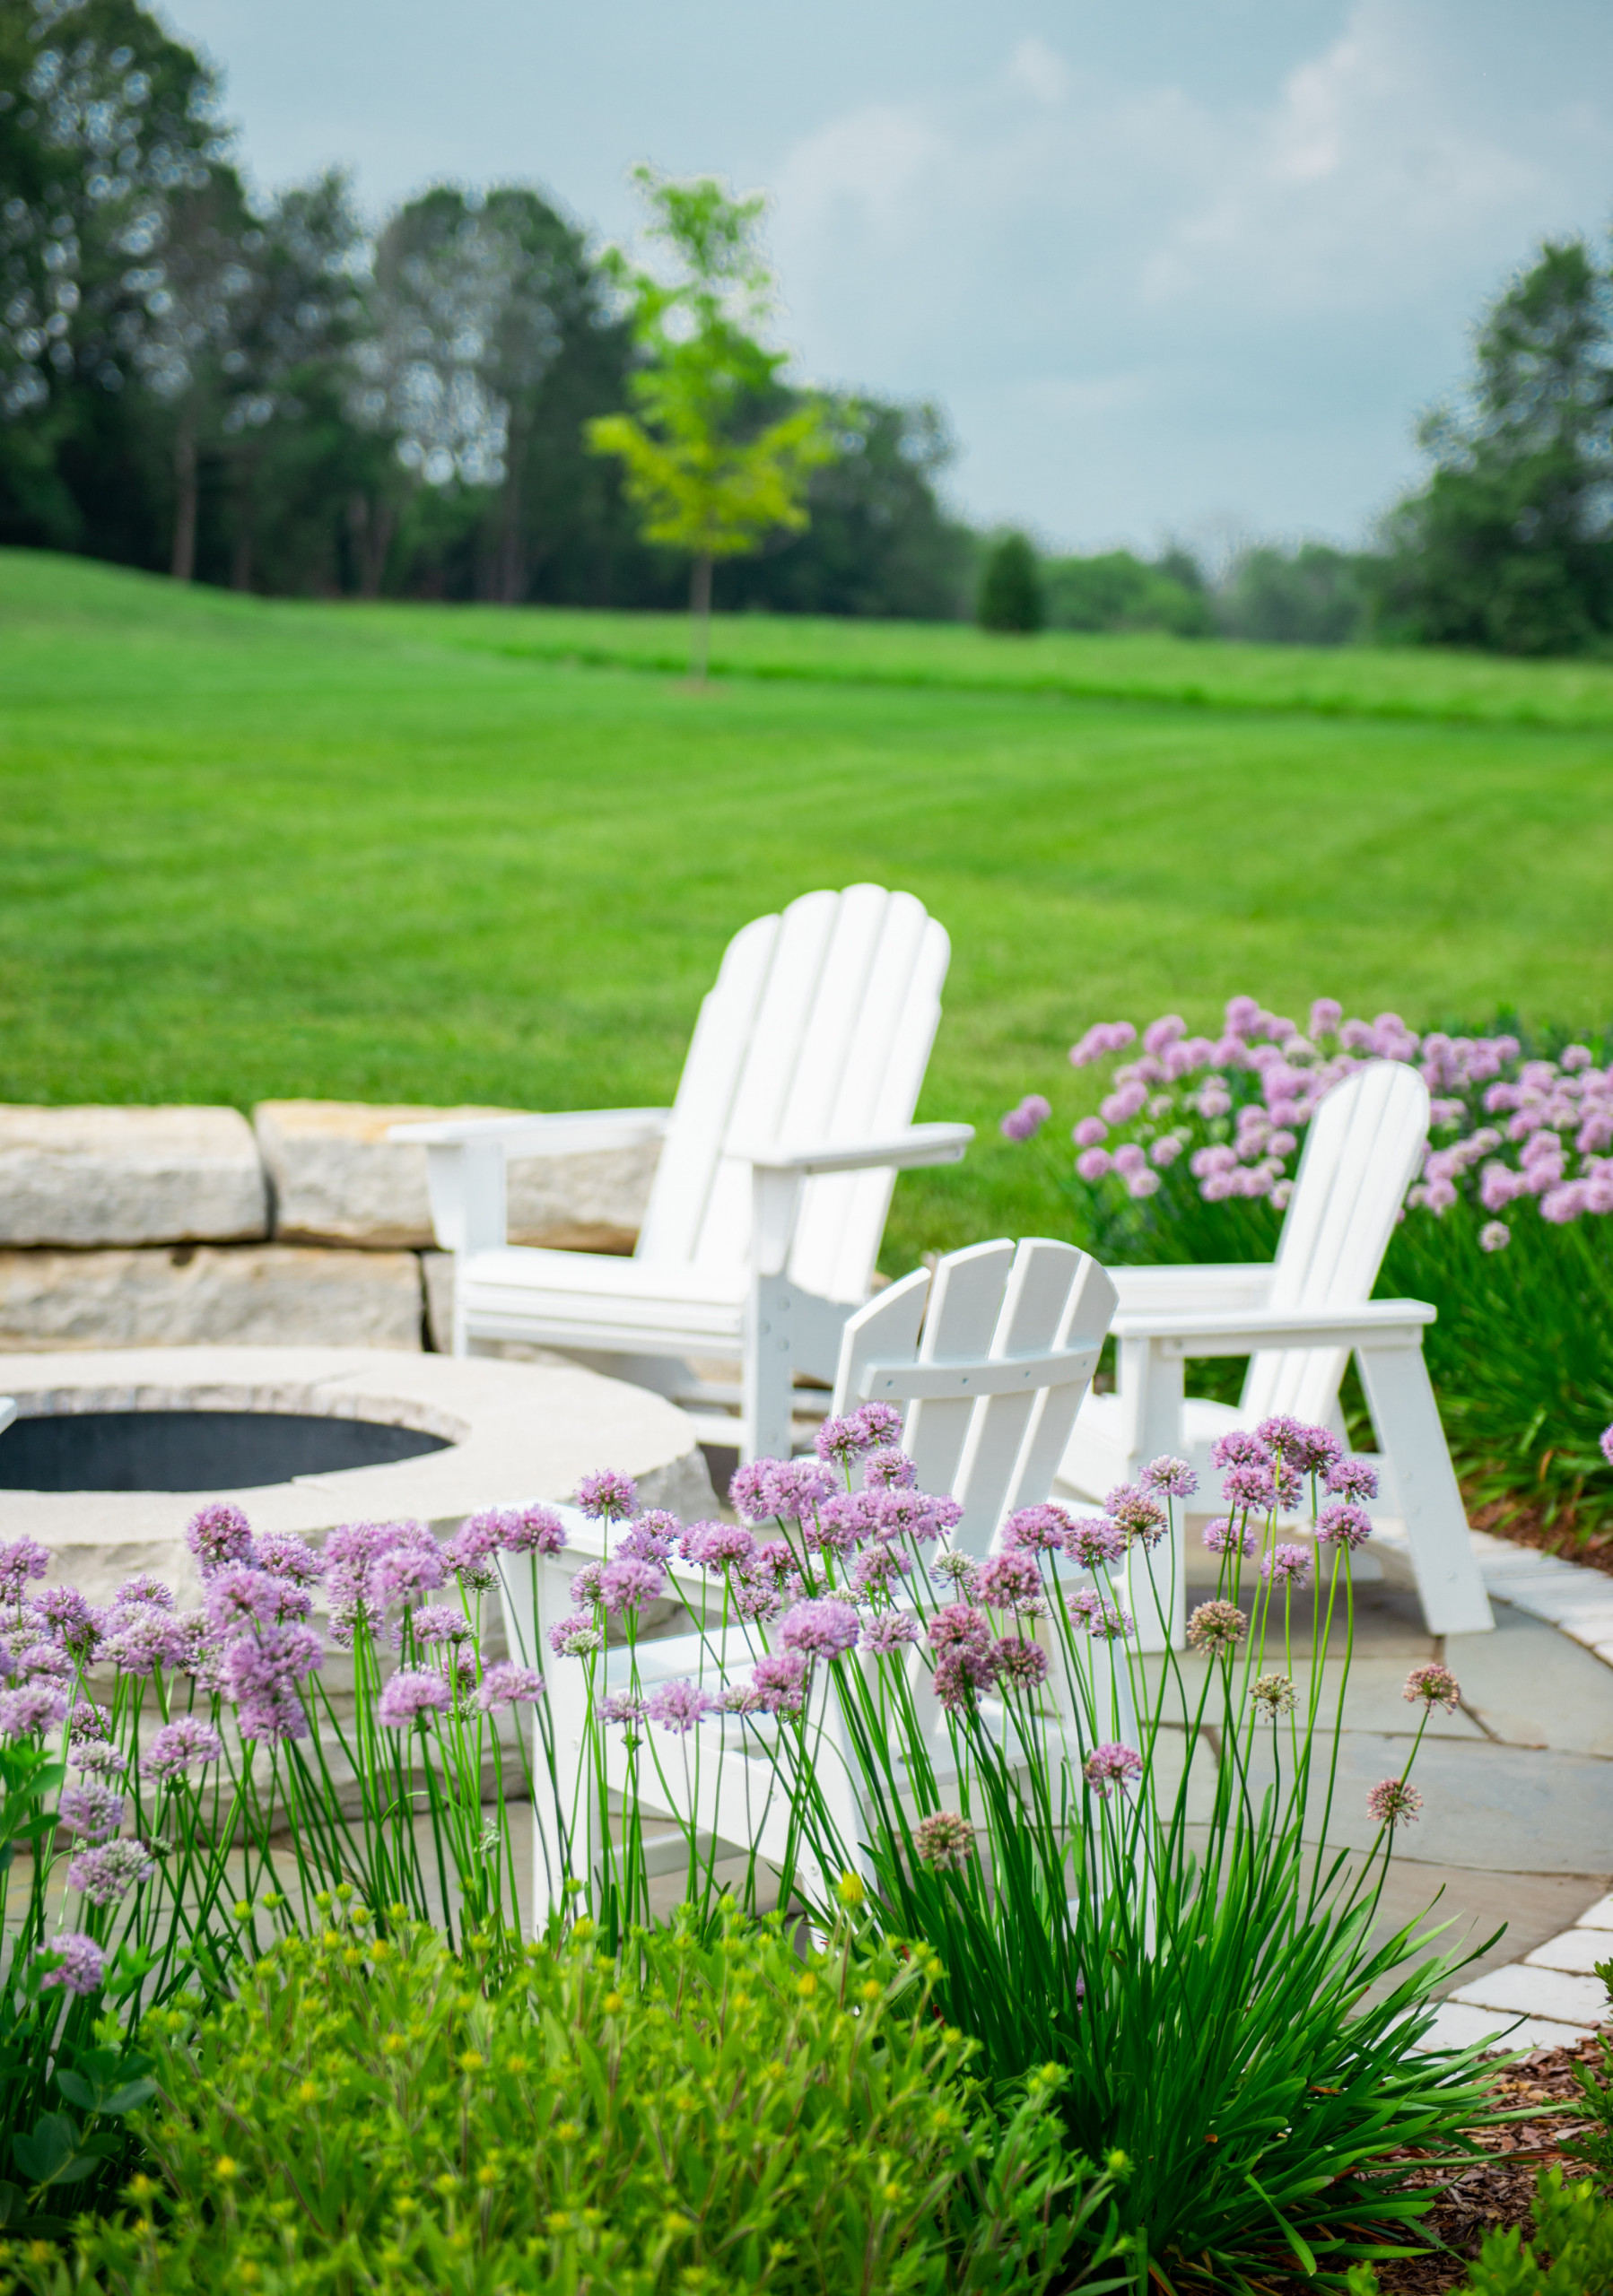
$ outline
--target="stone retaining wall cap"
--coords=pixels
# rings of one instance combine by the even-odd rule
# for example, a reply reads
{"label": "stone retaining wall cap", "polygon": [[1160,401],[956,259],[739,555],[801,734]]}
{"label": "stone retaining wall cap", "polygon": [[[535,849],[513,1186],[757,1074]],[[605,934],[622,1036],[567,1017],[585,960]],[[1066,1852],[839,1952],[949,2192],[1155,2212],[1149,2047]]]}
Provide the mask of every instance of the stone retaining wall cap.
{"label": "stone retaining wall cap", "polygon": [[263,1170],[250,1126],[238,1110],[227,1107],[42,1107],[0,1104],[0,1245],[92,1247],[252,1239],[266,1233],[267,1205]]}

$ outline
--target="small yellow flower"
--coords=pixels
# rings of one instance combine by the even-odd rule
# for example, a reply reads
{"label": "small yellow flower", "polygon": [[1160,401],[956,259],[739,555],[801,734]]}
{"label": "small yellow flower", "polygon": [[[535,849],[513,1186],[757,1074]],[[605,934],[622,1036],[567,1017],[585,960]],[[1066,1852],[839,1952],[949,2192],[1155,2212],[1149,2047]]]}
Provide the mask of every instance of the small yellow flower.
{"label": "small yellow flower", "polygon": [[370,1909],[362,1904],[355,1904],[350,1909],[349,1919],[356,1926],[361,1926],[369,1923],[372,1917]]}
{"label": "small yellow flower", "polygon": [[612,1991],[604,1996],[602,2006],[606,2014],[611,2015],[618,2014],[624,2005],[623,1997],[619,1992]]}
{"label": "small yellow flower", "polygon": [[515,2053],[506,2058],[503,2068],[506,2073],[517,2078],[525,2075],[529,2069],[529,2060],[524,2054]]}
{"label": "small yellow flower", "polygon": [[305,2105],[312,2105],[318,2100],[320,2094],[319,2088],[314,2081],[306,2079],[299,2084],[296,2092],[297,2100]]}
{"label": "small yellow flower", "polygon": [[388,1908],[388,1918],[395,1924],[404,1923],[408,1918],[408,1908],[400,1901],[393,1901]]}
{"label": "small yellow flower", "polygon": [[860,1877],[853,1872],[846,1871],[841,1874],[836,1887],[836,1894],[841,1906],[850,1911],[862,1906],[866,1897],[865,1884]]}
{"label": "small yellow flower", "polygon": [[579,1918],[573,1926],[572,1935],[575,1941],[580,1944],[585,1944],[594,1936],[597,1926],[590,1917],[585,1916]]}
{"label": "small yellow flower", "polygon": [[142,2201],[154,2195],[160,2189],[154,2180],[142,2173],[135,2177],[126,2187],[126,2196],[135,2202]]}
{"label": "small yellow flower", "polygon": [[333,1900],[332,1894],[327,1890],[316,1892],[313,1902],[320,1911],[328,1913],[332,1908]]}
{"label": "small yellow flower", "polygon": [[864,1981],[858,1989],[860,1999],[871,2004],[878,2001],[883,1997],[885,1987],[876,1980],[870,1979]]}
{"label": "small yellow flower", "polygon": [[444,2171],[433,2180],[433,2189],[446,2198],[455,2194],[458,2190],[459,2179],[453,2172]]}
{"label": "small yellow flower", "polygon": [[393,1949],[389,1942],[385,1939],[378,1939],[370,1946],[372,1958],[378,1964],[390,1958]]}
{"label": "small yellow flower", "polygon": [[342,1942],[340,1933],[331,1928],[326,1928],[321,1935],[320,1944],[327,1950],[333,1949],[340,1945]]}
{"label": "small yellow flower", "polygon": [[143,2216],[135,2220],[134,2229],[137,2237],[142,2239],[149,2239],[154,2230],[153,2222],[151,2218]]}
{"label": "small yellow flower", "polygon": [[218,2157],[214,2165],[214,2175],[218,2180],[227,2183],[234,2179],[239,2173],[238,2163],[231,2157],[226,2155]]}
{"label": "small yellow flower", "polygon": [[402,2193],[397,2196],[395,2204],[395,2209],[399,2216],[405,2217],[415,2210],[420,2205],[416,2196],[407,2193]]}
{"label": "small yellow flower", "polygon": [[276,1911],[286,1903],[286,1900],[283,1894],[276,1892],[268,1892],[264,1894],[260,1903],[266,1911]]}
{"label": "small yellow flower", "polygon": [[550,2212],[546,2219],[547,2228],[552,2235],[562,2235],[572,2228],[568,2212],[557,2210]]}
{"label": "small yellow flower", "polygon": [[589,2207],[581,2211],[583,2222],[589,2229],[597,2230],[603,2226],[606,2221],[605,2212],[597,2208]]}
{"label": "small yellow flower", "polygon": [[562,2144],[571,2144],[578,2141],[582,2133],[580,2127],[573,2122],[567,2120],[555,2124],[553,2133],[555,2140]]}
{"label": "small yellow flower", "polygon": [[366,1959],[365,1951],[361,1947],[351,1945],[344,1949],[342,1957],[344,1965],[351,1967],[362,1966]]}
{"label": "small yellow flower", "polygon": [[1104,2166],[1107,2175],[1118,2180],[1124,2180],[1132,2173],[1132,2164],[1128,2154],[1120,2148],[1113,2148],[1105,2154]]}
{"label": "small yellow flower", "polygon": [[344,1905],[352,1899],[354,1893],[352,1883],[344,1882],[337,1885],[334,1894],[336,1899]]}
{"label": "small yellow flower", "polygon": [[459,2068],[465,2074],[473,2074],[484,2068],[485,2060],[480,2052],[474,2049],[466,2049],[460,2054],[457,2061]]}
{"label": "small yellow flower", "polygon": [[803,1974],[797,1983],[796,1991],[802,1999],[809,1999],[815,1996],[818,1988],[818,1979],[810,1971]]}
{"label": "small yellow flower", "polygon": [[238,2276],[242,2284],[249,2286],[256,2285],[261,2278],[261,2270],[256,2262],[250,2259],[245,2259],[238,2266]]}
{"label": "small yellow flower", "polygon": [[663,2231],[667,2237],[674,2239],[687,2236],[693,2229],[690,2220],[676,2212],[667,2213],[663,2224]]}
{"label": "small yellow flower", "polygon": [[499,2172],[496,2167],[488,2163],[477,2171],[477,2184],[484,2190],[489,2189],[497,2183]]}
{"label": "small yellow flower", "polygon": [[408,2046],[404,2035],[396,2032],[391,2032],[385,2036],[382,2045],[383,2052],[390,2057],[403,2054]]}
{"label": "small yellow flower", "polygon": [[961,2030],[955,2027],[949,2026],[944,2028],[942,2037],[945,2045],[950,2048],[956,2048],[963,2043],[964,2037]]}
{"label": "small yellow flower", "polygon": [[881,2196],[887,2205],[894,2206],[899,2205],[903,2196],[902,2187],[893,2181],[885,2183],[881,2188]]}
{"label": "small yellow flower", "polygon": [[40,2239],[37,2239],[28,2242],[25,2253],[31,2262],[41,2266],[49,2264],[57,2253],[49,2241]]}

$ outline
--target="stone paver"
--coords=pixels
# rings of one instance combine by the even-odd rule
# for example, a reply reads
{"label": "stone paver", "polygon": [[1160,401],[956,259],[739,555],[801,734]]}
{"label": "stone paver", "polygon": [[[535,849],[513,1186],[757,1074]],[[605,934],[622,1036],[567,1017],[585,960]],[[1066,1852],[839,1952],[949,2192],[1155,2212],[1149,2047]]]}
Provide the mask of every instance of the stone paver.
{"label": "stone paver", "polygon": [[1524,1964],[1585,1975],[1592,1975],[1599,1961],[1613,1961],[1613,1933],[1580,1927],[1567,1931],[1526,1955]]}

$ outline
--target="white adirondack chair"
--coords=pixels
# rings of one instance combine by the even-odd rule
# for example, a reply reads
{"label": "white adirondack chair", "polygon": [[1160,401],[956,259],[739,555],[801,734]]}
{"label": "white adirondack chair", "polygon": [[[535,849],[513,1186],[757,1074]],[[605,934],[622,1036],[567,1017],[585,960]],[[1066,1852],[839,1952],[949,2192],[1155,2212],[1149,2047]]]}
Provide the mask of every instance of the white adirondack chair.
{"label": "white adirondack chair", "polygon": [[[840,892],[815,891],[747,926],[733,939],[699,1017],[674,1107],[397,1126],[388,1136],[427,1146],[433,1222],[440,1245],[455,1254],[454,1352],[491,1341],[519,1340],[576,1353],[687,1404],[739,1405],[739,1414],[697,1417],[702,1440],[738,1444],[743,1457],[785,1455],[790,1449],[792,1373],[832,1378],[845,1321],[868,1296],[896,1170],[958,1161],[973,1134],[969,1125],[911,1123],[937,1026],[950,943],[913,895],[861,884]],[[505,1160],[620,1147],[660,1136],[663,1150],[632,1259],[510,1246],[506,1239]],[[698,1382],[687,1358],[738,1358],[737,1388]]]}
{"label": "white adirondack chair", "polygon": [[[987,1243],[943,1257],[934,1274],[920,1268],[862,1309],[847,1325],[833,1405],[840,1413],[872,1397],[906,1405],[902,1442],[918,1465],[920,1488],[959,1498],[964,1511],[953,1542],[962,1551],[983,1557],[1007,1514],[1047,1498],[1051,1475],[1098,1359],[1115,1293],[1098,1264],[1061,1242]],[[699,1752],[685,1773],[676,1750],[664,1764],[670,1804],[690,1795],[681,1814],[719,1855],[749,1850],[775,1866],[784,1857],[790,1811],[769,1759],[732,1718],[714,1718],[698,1727]],[[510,1642],[543,1666],[562,1787],[581,1812],[579,1830],[597,1844],[601,1819],[581,1767],[587,1716],[584,1670],[576,1661],[552,1659],[544,1639],[547,1626],[570,1610],[569,1581],[579,1562],[598,1548],[597,1529],[579,1525],[575,1546],[533,1569],[524,1558],[499,1558]],[[739,1626],[720,1634],[709,1621],[704,1631],[640,1642],[636,1656],[640,1683],[700,1678],[709,1685],[748,1671],[754,1655]],[[813,1726],[822,1731],[818,1780],[845,1844],[861,1844],[868,1833],[834,1702],[820,1680]],[[1137,1742],[1129,1678],[1109,1643],[1090,1643],[1085,1654],[1107,1735]],[[535,1903],[541,1909],[564,1860],[551,1813],[540,1801],[534,1839]],[[938,1776],[950,1770],[950,1744],[918,1659],[910,1667]],[[1058,1721],[1077,1762],[1081,1733],[1060,1659],[1050,1650],[1049,1688]],[[664,1834],[648,1857],[651,1873],[680,1869],[689,1855],[684,1834]],[[608,1735],[608,1784],[614,1796],[628,1786],[628,1754],[614,1732]],[[608,1689],[626,1687],[632,1661],[624,1648],[608,1653]],[[641,1755],[641,1793],[658,1806],[663,1799],[645,1755]],[[835,1877],[817,1873],[807,1860],[806,1886],[823,1893]]]}
{"label": "white adirondack chair", "polygon": [[[1426,1135],[1430,1102],[1421,1077],[1403,1063],[1372,1062],[1329,1092],[1312,1118],[1273,1264],[1117,1268],[1118,1390],[1087,1396],[1056,1479],[1058,1493],[1097,1500],[1162,1453],[1187,1457],[1199,1474],[1201,1508],[1216,1509],[1220,1484],[1208,1453],[1216,1436],[1278,1413],[1343,1431],[1338,1396],[1353,1350],[1382,1450],[1379,1511],[1402,1519],[1426,1622],[1433,1633],[1486,1631],[1494,1622],[1422,1352],[1423,1333],[1437,1311],[1424,1302],[1371,1299],[1381,1263]],[[1251,1359],[1241,1400],[1235,1408],[1183,1396],[1185,1359],[1246,1353]],[[1165,1623],[1147,1591],[1133,1587],[1133,1607],[1147,1647],[1163,1648]],[[1169,1634],[1179,1647],[1184,1631],[1180,1557]]]}

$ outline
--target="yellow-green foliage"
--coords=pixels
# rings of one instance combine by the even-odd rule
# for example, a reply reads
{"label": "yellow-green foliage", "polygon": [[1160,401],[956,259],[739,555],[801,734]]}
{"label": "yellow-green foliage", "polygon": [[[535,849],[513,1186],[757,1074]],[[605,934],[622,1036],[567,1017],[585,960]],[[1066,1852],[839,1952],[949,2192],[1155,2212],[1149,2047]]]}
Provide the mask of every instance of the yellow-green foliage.
{"label": "yellow-green foliage", "polygon": [[932,2007],[933,1957],[859,1945],[848,1927],[804,1961],[777,1924],[744,1927],[731,1916],[714,1937],[684,1927],[639,1940],[624,1963],[596,1953],[586,1921],[562,1951],[534,1945],[515,1979],[490,1991],[423,1926],[376,1942],[361,1916],[318,1938],[286,1940],[244,1974],[237,1999],[198,2029],[173,2011],[147,2021],[161,2100],[144,2117],[149,2161],[111,2222],[81,2222],[70,2259],[41,2244],[11,2248],[12,2287],[47,2296],[170,2296],[170,2292],[450,2292],[462,2296],[542,2288],[587,2296],[661,2296],[661,2292],[767,2290],[778,2296],[1042,2289],[1079,2258],[1090,2273],[1112,2251],[1099,2222],[1107,2187],[1063,2153],[1051,2074],[999,2125],[964,2073],[971,2046]]}

